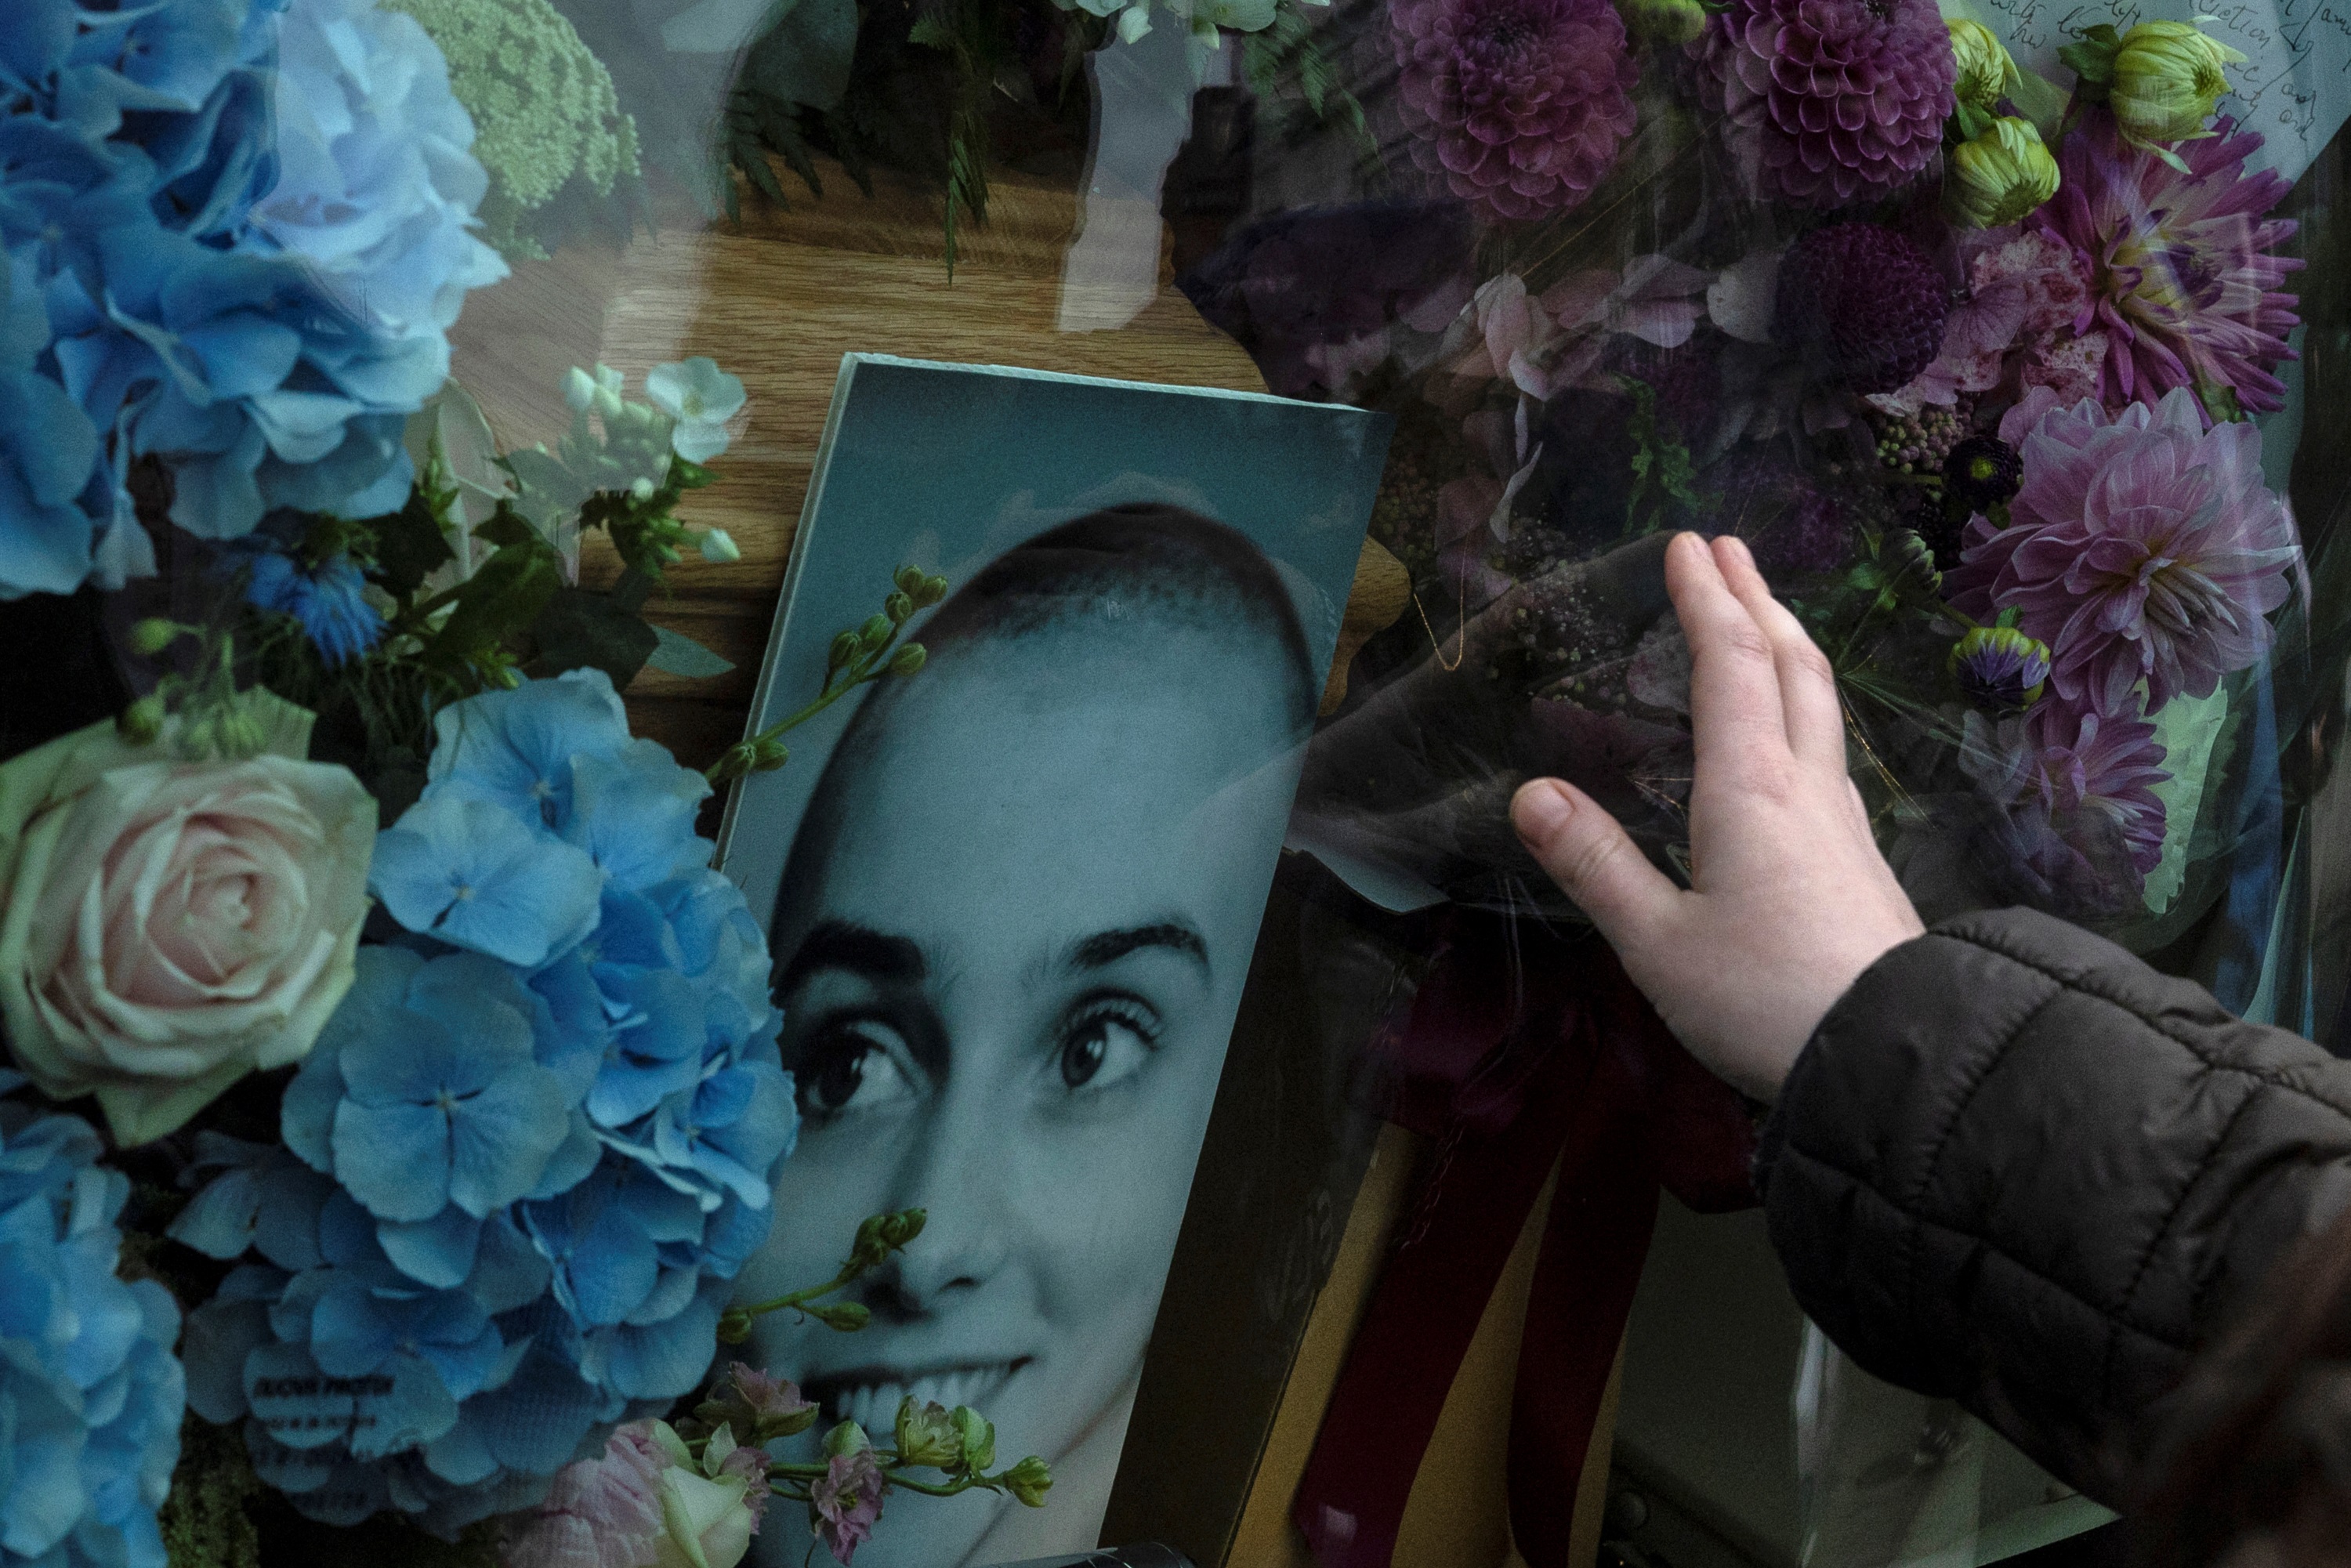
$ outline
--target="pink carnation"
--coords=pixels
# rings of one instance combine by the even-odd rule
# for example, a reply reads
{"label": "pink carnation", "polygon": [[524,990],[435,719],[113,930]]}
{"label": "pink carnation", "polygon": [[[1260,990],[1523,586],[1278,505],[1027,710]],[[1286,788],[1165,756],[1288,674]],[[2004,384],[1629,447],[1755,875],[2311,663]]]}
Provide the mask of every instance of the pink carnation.
{"label": "pink carnation", "polygon": [[1637,119],[1629,93],[1638,79],[1622,21],[1609,0],[1396,0],[1390,13],[1401,102],[1416,135],[1415,156],[1423,167],[1444,175],[1452,193],[1503,220],[1531,219],[1576,205],[1606,176]]}
{"label": "pink carnation", "polygon": [[2147,684],[2146,711],[2152,714],[2177,695],[2209,695],[2225,674],[2252,665],[2270,645],[2268,614],[2289,597],[2288,573],[2300,556],[2295,528],[2284,503],[2262,484],[2260,432],[2248,423],[2225,423],[2207,431],[2193,395],[2176,389],[2155,409],[2134,403],[2112,420],[2092,401],[2064,410],[2039,392],[2001,426],[2022,457],[2023,481],[2003,528],[1979,516],[1968,527],[1961,565],[1946,579],[1956,608],[1987,622],[2003,608],[2020,611],[2020,629],[2052,648],[2051,684],[2069,702],[2111,715],[2127,711],[2138,683]]}
{"label": "pink carnation", "polygon": [[2273,254],[2297,225],[2265,216],[2289,191],[2288,183],[2273,172],[2246,172],[2243,162],[2263,144],[2258,133],[2236,133],[2230,119],[2217,120],[2213,135],[2180,143],[2183,173],[2149,151],[2126,146],[2108,114],[2100,110],[2065,136],[2058,154],[2064,182],[2055,196],[2026,220],[2029,227],[2073,248],[2091,285],[2073,327],[2078,336],[2102,330],[2108,340],[2101,355],[2102,399],[2111,406],[2134,399],[2152,403],[2172,388],[2230,393],[2249,412],[2281,409],[2284,387],[2273,371],[2293,356],[2284,340],[2298,323],[2293,297],[2277,289],[2301,261]]}
{"label": "pink carnation", "polygon": [[1938,163],[1945,120],[1953,110],[1956,62],[1947,29],[1933,0],[1731,0],[1691,49],[1703,63],[1702,90],[1708,106],[1726,117],[1725,137],[1743,183],[1755,197],[1828,211],[1891,193]]}
{"label": "pink carnation", "polygon": [[2078,337],[2072,329],[2089,298],[2088,280],[2073,248],[2038,232],[2011,228],[1963,232],[1959,237],[1970,287],[1969,298],[1950,308],[1938,356],[1925,371],[1894,392],[1873,396],[1870,401],[1886,413],[1909,416],[1928,405],[1952,406],[1961,394],[2048,385],[2067,405],[2097,394],[2106,340],[2101,329]]}
{"label": "pink carnation", "polygon": [[613,1431],[601,1456],[574,1462],[558,1472],[543,1502],[524,1519],[505,1550],[504,1568],[636,1568],[653,1560],[664,1528],[659,1476],[666,1462],[652,1438],[650,1422],[636,1422]]}

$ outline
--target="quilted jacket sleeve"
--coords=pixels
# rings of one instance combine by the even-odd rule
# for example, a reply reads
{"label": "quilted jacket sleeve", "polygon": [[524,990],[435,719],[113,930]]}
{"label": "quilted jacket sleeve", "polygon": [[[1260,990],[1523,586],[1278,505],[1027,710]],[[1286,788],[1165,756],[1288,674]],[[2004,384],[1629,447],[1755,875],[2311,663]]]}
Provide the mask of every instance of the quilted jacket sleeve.
{"label": "quilted jacket sleeve", "polygon": [[1773,1240],[1800,1302],[1833,1340],[1876,1376],[1971,1407],[2038,1460],[2094,1496],[2114,1501],[2168,1389],[2239,1297],[2292,1242],[2351,1204],[2351,1068],[2295,1036],[2237,1020],[2196,985],[2162,976],[2109,943],[2043,915],[2008,911],[1964,916],[1887,954],[1832,1011],[1796,1063],[1765,1130],[1757,1169]]}

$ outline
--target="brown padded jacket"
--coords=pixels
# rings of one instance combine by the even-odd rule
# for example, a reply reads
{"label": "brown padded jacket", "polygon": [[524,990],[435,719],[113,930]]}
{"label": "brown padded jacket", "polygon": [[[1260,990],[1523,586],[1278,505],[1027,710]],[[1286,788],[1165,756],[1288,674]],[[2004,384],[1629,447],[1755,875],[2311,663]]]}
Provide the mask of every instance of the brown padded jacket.
{"label": "brown padded jacket", "polygon": [[2163,976],[2110,943],[2049,917],[2013,909],[1959,917],[1887,954],[1838,1002],[1796,1062],[1765,1127],[1756,1171],[1775,1247],[1803,1309],[1860,1366],[1886,1380],[1965,1404],[2052,1470],[2101,1500],[2121,1502],[2190,1360],[2279,1259],[2351,1205],[2351,1067],[2293,1034],[2241,1021],[2194,984]]}

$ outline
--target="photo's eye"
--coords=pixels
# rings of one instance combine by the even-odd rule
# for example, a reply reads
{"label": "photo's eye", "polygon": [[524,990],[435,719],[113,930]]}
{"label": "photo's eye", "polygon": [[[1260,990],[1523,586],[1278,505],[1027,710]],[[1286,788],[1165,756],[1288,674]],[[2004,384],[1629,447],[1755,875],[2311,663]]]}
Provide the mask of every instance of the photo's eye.
{"label": "photo's eye", "polygon": [[919,1098],[923,1078],[902,1035],[888,1024],[872,1019],[851,1018],[828,1022],[807,1046],[796,1071],[799,1108],[804,1117],[820,1122],[849,1113],[883,1110]]}
{"label": "photo's eye", "polygon": [[1064,1082],[1070,1090],[1102,1091],[1115,1086],[1138,1073],[1157,1046],[1160,1023],[1152,1009],[1128,998],[1098,998],[1081,1006],[1063,1030],[1058,1065]]}

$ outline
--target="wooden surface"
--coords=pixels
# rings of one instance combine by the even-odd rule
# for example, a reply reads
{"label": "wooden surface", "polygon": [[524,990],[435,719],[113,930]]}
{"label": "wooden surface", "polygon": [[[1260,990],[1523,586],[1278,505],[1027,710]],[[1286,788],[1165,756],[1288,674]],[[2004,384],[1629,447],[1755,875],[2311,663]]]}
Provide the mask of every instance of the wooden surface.
{"label": "wooden surface", "polygon": [[[945,270],[938,205],[927,193],[879,171],[872,201],[831,166],[820,198],[796,199],[789,212],[747,200],[741,225],[674,211],[624,250],[580,246],[543,263],[517,263],[510,279],[471,298],[455,333],[455,375],[483,404],[504,447],[554,442],[569,420],[559,392],[566,369],[602,361],[627,374],[634,396],[652,364],[705,353],[747,383],[747,414],[727,454],[713,465],[722,479],[680,508],[686,521],[726,528],[743,551],[740,562],[719,566],[691,559],[672,570],[670,590],[647,604],[647,617],[705,644],[737,664],[732,674],[696,681],[646,670],[627,693],[632,725],[699,767],[740,736],[841,354],[862,351],[1262,392],[1253,363],[1170,287],[1164,246],[1160,295],[1130,326],[1115,331],[1058,331],[1061,257],[1080,222],[1074,193],[1010,172],[993,174],[990,225],[965,234],[953,283]],[[582,563],[582,585],[601,586],[618,572],[608,544],[596,535]]]}

